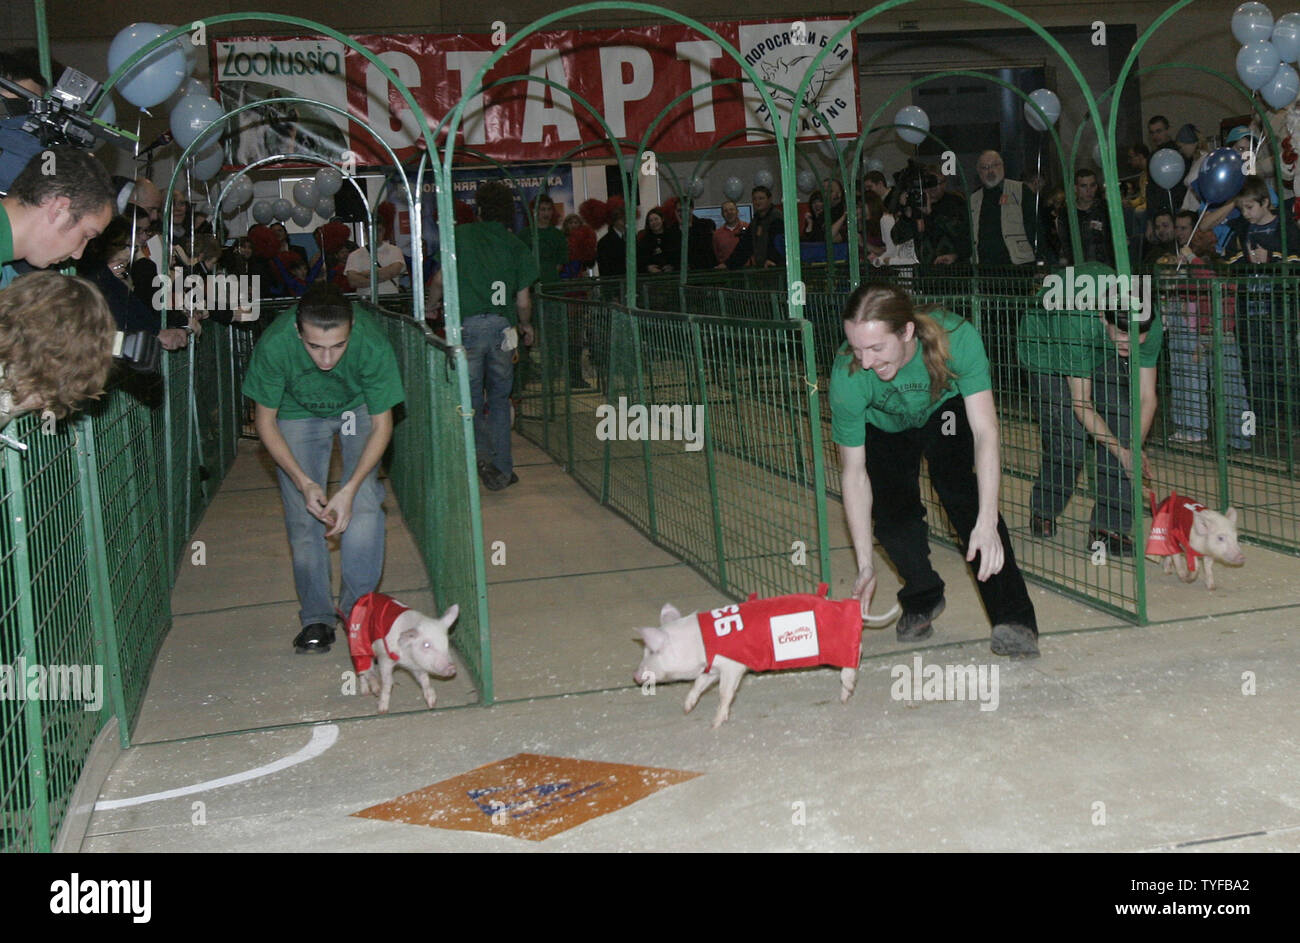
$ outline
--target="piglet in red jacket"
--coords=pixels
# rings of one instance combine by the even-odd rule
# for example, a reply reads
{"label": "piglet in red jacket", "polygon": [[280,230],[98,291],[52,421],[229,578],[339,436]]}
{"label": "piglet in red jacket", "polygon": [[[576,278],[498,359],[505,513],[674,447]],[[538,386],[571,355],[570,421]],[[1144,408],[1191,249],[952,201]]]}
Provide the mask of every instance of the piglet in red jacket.
{"label": "piglet in red jacket", "polygon": [[354,606],[348,621],[349,648],[360,683],[361,693],[378,694],[380,714],[388,711],[394,671],[397,666],[404,667],[418,680],[428,708],[434,708],[436,697],[429,674],[454,678],[456,669],[449,652],[448,634],[459,613],[458,605],[453,605],[439,619],[432,619],[383,594],[370,593],[361,597]]}
{"label": "piglet in red jacket", "polygon": [[1156,507],[1153,493],[1149,494],[1153,512],[1153,520],[1147,543],[1146,554],[1163,558],[1163,572],[1168,573],[1174,568],[1183,582],[1195,582],[1198,564],[1204,570],[1206,589],[1215,590],[1213,564],[1215,560],[1233,566],[1244,565],[1245,557],[1238,540],[1236,509],[1229,507],[1225,513],[1220,514],[1184,496],[1173,493]]}
{"label": "piglet in red jacket", "polygon": [[[797,594],[761,600],[752,595],[747,602],[683,617],[675,607],[666,603],[660,613],[660,627],[639,629],[646,646],[642,660],[633,677],[637,684],[690,680],[695,681],[684,703],[688,714],[709,687],[720,680],[720,704],[712,725],[715,729],[728,719],[731,706],[744,672],[831,665],[841,669],[841,702],[847,701],[856,686],[863,622],[859,600],[834,601],[826,598],[827,584],[821,584],[817,594]],[[898,612],[897,607],[885,616],[868,618],[867,623],[874,626],[886,624]]]}

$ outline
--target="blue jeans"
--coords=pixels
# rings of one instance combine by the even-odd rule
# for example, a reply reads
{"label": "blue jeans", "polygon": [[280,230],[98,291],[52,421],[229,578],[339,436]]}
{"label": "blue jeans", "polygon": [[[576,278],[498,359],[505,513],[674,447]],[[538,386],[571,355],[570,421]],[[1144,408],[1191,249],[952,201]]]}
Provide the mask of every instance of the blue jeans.
{"label": "blue jeans", "polygon": [[[335,620],[329,551],[324,524],[307,511],[304,497],[284,471],[277,469],[294,569],[295,586],[301,607],[299,616],[302,627],[317,623],[333,624]],[[378,482],[378,465],[365,477],[354,498],[350,523],[340,537],[342,580],[340,608],[346,617],[359,597],[376,589],[383,569],[385,543],[384,486]],[[317,484],[326,489],[334,438],[337,433],[342,451],[342,482],[348,482],[357,466],[371,431],[371,418],[364,404],[352,411],[356,419],[344,428],[346,414],[338,417],[277,420],[278,427],[300,468]]]}
{"label": "blue jeans", "polygon": [[467,354],[471,403],[475,417],[475,439],[479,462],[489,461],[508,479],[513,471],[510,431],[509,398],[514,380],[513,360],[514,352],[501,350],[504,332],[510,325],[505,317],[495,314],[483,314],[466,318],[462,324],[462,342]]}
{"label": "blue jeans", "polygon": [[[1213,336],[1198,334],[1195,322],[1189,322],[1185,316],[1176,315],[1166,320],[1171,375],[1173,420],[1179,432],[1205,434],[1210,428],[1212,417],[1209,398],[1214,388],[1213,365]],[[1227,426],[1225,438],[1231,447],[1240,449],[1249,448],[1251,439],[1241,434],[1243,415],[1249,408],[1242,366],[1242,357],[1234,333],[1224,333],[1221,346],[1223,377],[1223,394]]]}

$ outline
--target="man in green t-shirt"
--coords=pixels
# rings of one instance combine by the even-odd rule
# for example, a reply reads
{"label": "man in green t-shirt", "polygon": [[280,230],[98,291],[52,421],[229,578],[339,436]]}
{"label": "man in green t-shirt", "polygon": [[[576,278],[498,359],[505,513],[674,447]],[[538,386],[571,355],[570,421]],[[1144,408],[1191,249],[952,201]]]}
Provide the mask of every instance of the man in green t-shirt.
{"label": "man in green t-shirt", "polygon": [[[514,380],[512,366],[516,350],[521,353],[534,343],[530,286],[538,279],[538,268],[531,251],[506,227],[513,221],[514,197],[508,186],[492,181],[479,186],[475,199],[480,221],[456,226],[455,234],[461,337],[467,356],[471,403],[475,416],[475,435],[480,480],[488,490],[499,491],[519,480],[514,471],[510,434],[509,399]],[[435,301],[441,297],[443,289],[441,270],[431,284],[430,297]]]}
{"label": "man in green t-shirt", "polygon": [[112,217],[115,195],[111,179],[101,163],[90,152],[71,146],[50,147],[33,158],[15,179],[7,195],[0,199],[0,266],[5,266],[9,273],[0,284],[6,284],[17,275],[7,264],[22,259],[36,269],[46,268],[68,259],[79,259],[89,241],[101,234]]}
{"label": "man in green t-shirt", "polygon": [[[358,598],[376,589],[382,572],[385,540],[384,489],[377,476],[379,462],[392,436],[392,408],[404,400],[396,359],[381,327],[366,310],[355,307],[332,285],[319,283],[309,289],[293,313],[284,313],[267,328],[254,351],[242,391],[256,403],[256,426],[260,439],[276,463],[292,557],[302,627],[293,644],[298,653],[327,652],[334,641],[336,612],[349,613]],[[327,537],[340,536],[342,588],[338,610],[334,607]],[[328,500],[325,492],[335,434],[342,450],[342,486]]]}
{"label": "man in green t-shirt", "polygon": [[896,630],[898,641],[919,641],[933,634],[932,622],[945,609],[944,582],[930,565],[927,527],[919,487],[920,460],[926,457],[931,483],[953,525],[992,627],[990,645],[994,654],[1017,657],[1038,655],[1036,615],[998,508],[1001,462],[998,424],[991,389],[988,359],[975,327],[951,313],[916,311],[906,292],[892,285],[860,285],[845,303],[844,326],[847,344],[832,366],[829,397],[832,415],[832,438],[840,448],[842,501],[859,569],[853,595],[861,600],[865,619],[875,587],[873,539],[877,537],[904,582],[897,598],[903,611]]}
{"label": "man in green t-shirt", "polygon": [[[1060,301],[1045,284],[1037,310],[1023,318],[1016,340],[1020,361],[1033,375],[1042,447],[1039,473],[1031,493],[1030,531],[1037,537],[1053,537],[1057,519],[1073,495],[1079,473],[1084,465],[1089,434],[1095,439],[1099,492],[1090,517],[1089,547],[1100,540],[1112,556],[1132,555],[1132,510],[1127,475],[1131,473],[1128,316],[1125,311],[1115,310],[1122,298],[1110,298],[1093,291],[1085,297],[1103,301],[1087,310],[1050,310]],[[1156,414],[1156,369],[1164,333],[1158,316],[1139,322],[1140,349],[1141,433],[1144,442]],[[1099,289],[1115,277],[1114,269],[1102,263],[1088,263],[1066,271],[1058,285],[1074,284],[1062,297],[1074,297],[1087,279]]]}

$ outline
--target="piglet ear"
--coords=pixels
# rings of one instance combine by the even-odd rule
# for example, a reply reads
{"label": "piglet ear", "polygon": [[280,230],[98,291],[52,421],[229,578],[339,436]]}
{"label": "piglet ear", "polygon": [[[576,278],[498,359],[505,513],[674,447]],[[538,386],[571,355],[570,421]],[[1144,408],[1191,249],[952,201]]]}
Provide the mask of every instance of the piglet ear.
{"label": "piglet ear", "polygon": [[415,643],[420,638],[420,632],[418,628],[409,628],[400,633],[398,640],[399,646],[404,644],[411,645]]}
{"label": "piglet ear", "polygon": [[1229,507],[1225,513],[1225,517],[1235,526],[1238,522],[1238,513],[1237,509],[1233,507]]}
{"label": "piglet ear", "polygon": [[1209,535],[1211,528],[1208,519],[1203,512],[1197,511],[1193,511],[1194,521],[1193,528],[1195,532],[1204,535]]}
{"label": "piglet ear", "polygon": [[661,610],[660,617],[660,626],[665,625],[680,619],[681,615],[678,609],[670,603],[665,603]]}
{"label": "piglet ear", "polygon": [[455,622],[459,615],[459,608],[458,604],[453,604],[443,615],[440,621],[444,622],[446,626],[450,627]]}
{"label": "piglet ear", "polygon": [[668,638],[667,634],[662,629],[650,627],[651,628],[641,628],[637,630],[641,636],[645,644],[647,650],[653,653],[658,653],[664,648],[667,642]]}

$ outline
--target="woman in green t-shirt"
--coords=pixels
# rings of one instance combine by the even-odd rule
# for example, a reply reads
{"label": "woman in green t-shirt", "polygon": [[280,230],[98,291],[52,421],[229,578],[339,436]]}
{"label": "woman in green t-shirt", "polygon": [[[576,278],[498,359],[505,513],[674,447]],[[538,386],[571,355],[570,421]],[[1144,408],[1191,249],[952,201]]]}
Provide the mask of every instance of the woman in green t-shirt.
{"label": "woman in green t-shirt", "polygon": [[998,655],[1025,656],[1038,655],[1036,616],[998,508],[1001,461],[998,425],[992,394],[987,356],[974,326],[951,313],[916,311],[907,293],[891,285],[863,284],[848,299],[843,316],[847,343],[832,368],[830,396],[834,440],[840,447],[843,502],[859,568],[854,590],[865,616],[876,587],[872,539],[877,536],[904,583],[897,597],[904,611],[896,629],[899,641],[918,641],[933,634],[932,621],[944,610],[944,583],[930,565],[927,527],[919,487],[920,458],[926,457],[933,487],[955,528],[992,626],[991,649]]}

